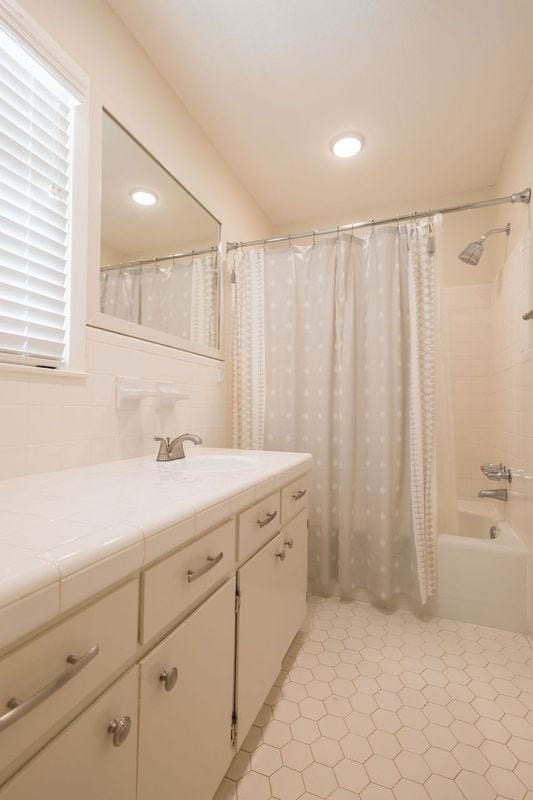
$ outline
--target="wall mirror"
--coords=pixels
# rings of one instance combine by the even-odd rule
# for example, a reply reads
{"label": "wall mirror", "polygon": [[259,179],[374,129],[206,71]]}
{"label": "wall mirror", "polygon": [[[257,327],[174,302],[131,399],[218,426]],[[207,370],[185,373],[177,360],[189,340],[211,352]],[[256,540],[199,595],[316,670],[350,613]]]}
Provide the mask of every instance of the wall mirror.
{"label": "wall mirror", "polygon": [[[220,266],[219,261],[220,223],[138,142],[108,113],[103,111],[102,162],[99,325],[134,336],[206,355],[220,356]],[[105,320],[114,322],[105,326]]]}

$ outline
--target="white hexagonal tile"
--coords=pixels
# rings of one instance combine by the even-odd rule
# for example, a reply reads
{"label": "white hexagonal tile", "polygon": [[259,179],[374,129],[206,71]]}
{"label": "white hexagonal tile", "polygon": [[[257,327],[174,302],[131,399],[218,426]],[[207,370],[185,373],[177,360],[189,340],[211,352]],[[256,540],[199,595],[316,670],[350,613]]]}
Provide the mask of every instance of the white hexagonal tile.
{"label": "white hexagonal tile", "polygon": [[[374,783],[370,783],[364,788],[360,794],[360,800],[395,800],[393,792],[389,789]],[[355,795],[351,794],[351,800],[358,800]]]}
{"label": "white hexagonal tile", "polygon": [[455,779],[456,783],[466,799],[467,800],[494,800],[496,794],[492,786],[486,781],[485,777],[468,771],[463,770]]}
{"label": "white hexagonal tile", "polygon": [[404,706],[397,711],[398,715],[404,727],[413,728],[419,730],[423,730],[428,723],[428,721],[422,710],[408,706]]}
{"label": "white hexagonal tile", "polygon": [[344,718],[352,713],[352,707],[348,699],[343,697],[340,697],[333,695],[325,699],[324,704],[327,711],[331,715]]}
{"label": "white hexagonal tile", "polygon": [[328,714],[320,719],[318,723],[319,728],[322,735],[332,739],[339,740],[348,733],[348,729],[344,719]]}
{"label": "white hexagonal tile", "polygon": [[291,683],[293,682],[289,682],[284,684],[281,688],[281,693],[283,698],[290,701],[297,703],[307,697],[306,687],[301,684]]}
{"label": "white hexagonal tile", "polygon": [[529,790],[533,791],[533,765],[529,763],[523,762],[519,762],[516,766],[514,770],[517,777],[524,785]]}
{"label": "white hexagonal tile", "polygon": [[274,719],[287,723],[290,723],[297,719],[300,715],[300,711],[297,704],[288,700],[281,700],[272,707],[272,715]]}
{"label": "white hexagonal tile", "polygon": [[426,762],[422,756],[404,751],[402,751],[395,759],[396,765],[402,777],[416,782],[423,783],[430,776],[430,770]]}
{"label": "white hexagonal tile", "polygon": [[[507,746],[500,743],[488,740],[484,740],[479,749],[483,754],[489,763],[509,770],[513,770],[517,764],[518,760],[514,752],[509,748],[509,742]],[[527,743],[530,751],[533,749],[530,743]],[[533,757],[533,753],[530,755]]]}
{"label": "white hexagonal tile", "polygon": [[303,779],[306,789],[321,798],[328,798],[329,796],[337,786],[335,775],[331,767],[318,763],[314,763],[305,769],[302,774]]}
{"label": "white hexagonal tile", "polygon": [[401,747],[395,735],[381,730],[375,730],[368,738],[368,742],[375,754],[394,759],[397,754],[401,751]]}
{"label": "white hexagonal tile", "polygon": [[349,733],[341,739],[339,743],[343,753],[346,757],[360,763],[364,763],[373,753],[371,747],[367,738],[353,733]]}
{"label": "white hexagonal tile", "polygon": [[391,733],[395,733],[403,726],[397,714],[394,712],[383,709],[379,709],[372,714],[372,719],[376,728]]}
{"label": "white hexagonal tile", "polygon": [[486,773],[485,777],[497,794],[502,796],[511,800],[522,800],[526,792],[526,788],[516,775],[515,773],[495,766],[490,766]]}
{"label": "white hexagonal tile", "polygon": [[275,720],[273,720],[262,729],[263,742],[278,748],[281,747],[291,740],[291,729],[288,724]]}
{"label": "white hexagonal tile", "polygon": [[479,747],[483,739],[478,728],[473,724],[454,719],[454,722],[450,725],[448,730],[453,734],[457,741],[475,747]]}
{"label": "white hexagonal tile", "polygon": [[303,771],[313,760],[313,756],[309,745],[293,739],[281,748],[281,757],[284,765],[298,771]]}
{"label": "white hexagonal tile", "polygon": [[434,747],[446,750],[452,750],[457,741],[450,728],[433,723],[429,723],[426,727],[423,732],[430,744]]}
{"label": "white hexagonal tile", "polygon": [[320,735],[320,731],[316,722],[302,717],[291,724],[292,737],[298,741],[300,741],[309,744],[318,739]]}
{"label": "white hexagonal tile", "polygon": [[334,767],[334,772],[338,783],[340,787],[350,790],[356,794],[360,793],[365,786],[370,782],[369,778],[364,766],[348,759],[344,759]]}
{"label": "white hexagonal tile", "polygon": [[419,730],[407,727],[402,727],[396,734],[398,740],[404,750],[418,754],[422,754],[426,752],[430,746],[429,742],[423,733]]}
{"label": "white hexagonal tile", "polygon": [[[511,737],[507,742],[507,746],[517,759],[523,762],[533,764],[533,747],[530,741],[516,737]],[[498,766],[504,766],[506,765],[500,764]]]}
{"label": "white hexagonal tile", "polygon": [[336,740],[330,739],[326,737],[321,737],[311,744],[312,753],[315,761],[326,766],[333,766],[343,759],[343,752],[339,744]]}
{"label": "white hexagonal tile", "polygon": [[269,776],[279,769],[282,765],[282,759],[280,750],[269,745],[264,744],[255,750],[251,755],[251,768],[256,772]]}
{"label": "white hexagonal tile", "polygon": [[[324,680],[318,679],[319,669],[321,676],[327,669],[329,673],[330,668],[321,667],[315,669],[313,673],[315,678],[307,684],[305,688],[308,696],[322,700],[329,696],[332,692],[328,682]],[[336,673],[332,670],[334,677]]]}
{"label": "white hexagonal tile", "polygon": [[238,800],[268,800],[271,796],[269,780],[267,777],[251,770],[237,783],[237,796]]}
{"label": "white hexagonal tile", "polygon": [[309,697],[299,702],[299,707],[301,716],[317,721],[326,714],[326,709],[324,703],[320,700],[310,697]]}
{"label": "white hexagonal tile", "polygon": [[464,796],[454,781],[448,778],[433,774],[428,779],[425,784],[426,791],[429,793],[431,800],[464,800]]}
{"label": "white hexagonal tile", "polygon": [[354,687],[357,692],[362,694],[373,695],[377,693],[380,689],[379,685],[375,679],[364,675],[359,675],[353,682]]}
{"label": "white hexagonal tile", "polygon": [[461,770],[461,766],[450,751],[432,747],[425,752],[423,756],[432,772],[443,777],[454,779]]}
{"label": "white hexagonal tile", "polygon": [[364,736],[368,736],[371,732],[375,730],[375,726],[370,715],[361,713],[353,710],[344,720],[350,732]]}
{"label": "white hexagonal tile", "polygon": [[404,778],[402,778],[393,789],[394,795],[398,800],[430,800],[426,790],[421,784]]}
{"label": "white hexagonal tile", "polygon": [[273,796],[279,800],[297,800],[301,795],[305,789],[301,773],[287,767],[283,766],[275,773],[270,778],[270,784]]}
{"label": "white hexagonal tile", "polygon": [[398,782],[401,776],[395,762],[391,759],[376,755],[372,755],[365,763],[365,768],[371,781],[386,787],[391,788]]}
{"label": "white hexagonal tile", "polygon": [[459,743],[453,750],[453,754],[463,769],[483,775],[487,770],[489,766],[489,763],[483,754],[480,749],[467,745],[463,743]]}
{"label": "white hexagonal tile", "polygon": [[511,734],[500,722],[481,718],[476,721],[475,726],[483,737],[490,740],[502,743],[506,743],[511,738]]}

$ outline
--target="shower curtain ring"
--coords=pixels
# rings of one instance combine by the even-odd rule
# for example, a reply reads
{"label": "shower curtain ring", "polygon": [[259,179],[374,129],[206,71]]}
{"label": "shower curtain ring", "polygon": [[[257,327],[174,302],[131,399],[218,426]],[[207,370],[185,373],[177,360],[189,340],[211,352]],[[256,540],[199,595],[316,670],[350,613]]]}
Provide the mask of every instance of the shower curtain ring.
{"label": "shower curtain ring", "polygon": [[316,232],[317,231],[313,230],[313,246],[317,245],[316,244]]}
{"label": "shower curtain ring", "polygon": [[371,235],[374,235],[375,231],[375,218],[372,218],[371,221]]}

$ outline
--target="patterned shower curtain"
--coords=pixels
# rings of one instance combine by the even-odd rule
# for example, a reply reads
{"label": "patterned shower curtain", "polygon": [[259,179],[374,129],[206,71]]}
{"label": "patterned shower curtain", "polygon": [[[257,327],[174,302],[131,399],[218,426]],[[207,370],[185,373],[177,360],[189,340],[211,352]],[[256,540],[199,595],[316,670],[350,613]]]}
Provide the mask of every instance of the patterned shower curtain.
{"label": "patterned shower curtain", "polygon": [[174,262],[170,259],[155,266],[130,267],[101,271],[100,300],[102,313],[141,324],[203,345],[218,347],[218,284],[217,253],[212,252],[193,256],[190,260],[179,259]]}
{"label": "patterned shower curtain", "polygon": [[310,577],[317,588],[330,591],[339,588],[343,596],[352,596],[362,588],[383,602],[400,593],[424,602],[436,591],[434,337],[435,288],[433,242],[428,221],[377,229],[366,239],[346,234],[301,247],[238,249],[233,256],[235,277],[233,373],[234,441],[235,447],[309,451],[315,458],[310,503]]}

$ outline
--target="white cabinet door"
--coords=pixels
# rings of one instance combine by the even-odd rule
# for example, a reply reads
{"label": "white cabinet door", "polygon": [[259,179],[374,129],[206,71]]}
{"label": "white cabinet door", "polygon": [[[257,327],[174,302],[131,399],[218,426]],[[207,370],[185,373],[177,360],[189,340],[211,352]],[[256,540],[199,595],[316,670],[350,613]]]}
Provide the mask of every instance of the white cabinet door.
{"label": "white cabinet door", "polygon": [[307,577],[308,573],[307,548],[308,537],[307,532],[307,510],[300,512],[282,531],[282,539],[285,551],[285,558],[282,564],[283,568],[281,572],[282,583],[280,593],[280,600],[282,607],[280,622],[283,628],[282,643],[284,656],[293,639],[304,621],[306,612]]}
{"label": "white cabinet door", "polygon": [[234,754],[231,739],[231,725],[234,689],[235,621],[235,577],[208,599],[141,662],[138,800],[211,800]]}
{"label": "white cabinet door", "polygon": [[239,569],[238,580],[240,599],[237,641],[236,707],[238,720],[238,746],[242,743],[262,704],[281,668],[281,662],[305,615],[307,571],[307,520],[305,509],[273,540],[262,548],[258,553]]}
{"label": "white cabinet door", "polygon": [[[138,668],[134,667],[108,690],[8,782],[0,791],[0,800],[33,800],[38,798],[54,800],[135,800],[136,782],[137,735]],[[109,729],[112,721],[119,724],[114,735]]]}

